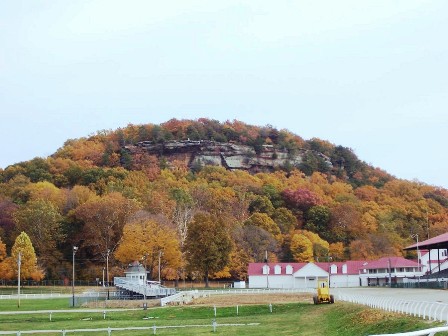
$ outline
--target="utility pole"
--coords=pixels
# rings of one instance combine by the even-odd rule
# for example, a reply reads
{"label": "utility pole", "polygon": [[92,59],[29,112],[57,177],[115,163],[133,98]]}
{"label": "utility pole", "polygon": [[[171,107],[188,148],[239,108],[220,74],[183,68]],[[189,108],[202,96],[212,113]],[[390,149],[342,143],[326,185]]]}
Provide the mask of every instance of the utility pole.
{"label": "utility pole", "polygon": [[145,252],[144,257],[143,255],[144,263],[144,272],[145,270],[144,279],[144,298],[145,308],[146,306],[146,302],[147,298],[146,294],[147,282],[147,259],[148,253]]}
{"label": "utility pole", "polygon": [[106,269],[107,285],[107,298],[109,301],[110,296],[109,291],[109,257],[110,249],[107,250],[106,259]]}
{"label": "utility pole", "polygon": [[20,308],[20,290],[21,284],[20,280],[21,276],[21,251],[19,251],[17,263],[18,263],[18,308]]}
{"label": "utility pole", "polygon": [[160,286],[161,283],[161,257],[163,253],[162,251],[159,251],[158,266],[158,280]]}
{"label": "utility pole", "polygon": [[267,285],[267,289],[269,289],[269,271],[270,271],[269,267],[268,258],[268,253],[266,249],[265,253],[265,257],[266,269],[266,277]]}
{"label": "utility pole", "polygon": [[74,288],[75,284],[75,255],[78,249],[78,247],[77,246],[73,246],[73,250],[72,265],[72,307],[75,307],[75,292]]}
{"label": "utility pole", "polygon": [[[418,270],[419,274],[421,272],[420,267],[420,261],[419,244],[419,238],[418,234],[414,234],[410,236],[413,238],[416,238],[416,242],[417,254]],[[420,282],[420,274],[418,277],[418,282]]]}
{"label": "utility pole", "polygon": [[391,261],[389,257],[388,261],[389,271],[389,285],[390,289],[392,287],[391,278]]}

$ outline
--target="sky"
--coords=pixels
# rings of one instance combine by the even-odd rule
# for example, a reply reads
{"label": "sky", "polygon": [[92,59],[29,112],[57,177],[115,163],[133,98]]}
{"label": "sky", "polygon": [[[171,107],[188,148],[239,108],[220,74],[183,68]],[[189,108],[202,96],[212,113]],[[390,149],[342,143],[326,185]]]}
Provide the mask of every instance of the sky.
{"label": "sky", "polygon": [[131,124],[163,123],[173,118],[186,119],[211,118],[222,122],[235,119],[258,126],[271,125],[279,129],[287,129],[305,139],[318,138],[353,149],[358,158],[401,179],[414,180],[448,189],[448,155],[445,147],[448,142],[448,1],[442,0],[308,0],[254,0],[250,1],[228,0],[88,0],[67,1],[41,0],[0,1],[0,135],[0,168],[23,161],[51,155],[69,139],[89,136],[101,130],[112,130]]}

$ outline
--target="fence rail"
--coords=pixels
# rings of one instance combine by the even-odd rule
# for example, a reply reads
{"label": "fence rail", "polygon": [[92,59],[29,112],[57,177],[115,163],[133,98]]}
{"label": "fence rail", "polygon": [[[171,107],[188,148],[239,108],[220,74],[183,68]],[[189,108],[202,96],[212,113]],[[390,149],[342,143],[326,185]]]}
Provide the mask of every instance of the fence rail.
{"label": "fence rail", "polygon": [[448,326],[444,326],[446,327],[440,327],[427,329],[418,331],[401,333],[389,334],[385,334],[369,335],[372,336],[425,336],[427,335],[432,336],[439,332],[444,332],[448,331]]}
{"label": "fence rail", "polygon": [[228,327],[253,326],[257,326],[261,323],[247,323],[225,324],[217,324],[214,320],[211,324],[193,325],[187,325],[165,326],[158,326],[154,325],[150,327],[135,327],[115,328],[111,328],[83,329],[52,330],[39,330],[17,331],[0,331],[0,335],[15,335],[19,336],[22,334],[60,334],[64,336],[69,333],[86,332],[97,332],[106,331],[111,336],[113,331],[121,331],[144,330],[152,330],[155,335],[158,329],[183,328],[201,328],[205,327],[212,328],[215,333],[217,328]]}
{"label": "fence rail", "polygon": [[404,314],[430,320],[444,322],[448,323],[448,304],[439,302],[422,301],[398,299],[387,297],[375,297],[363,295],[355,295],[339,294],[335,297],[339,300],[368,306],[372,308],[381,309],[386,311]]}

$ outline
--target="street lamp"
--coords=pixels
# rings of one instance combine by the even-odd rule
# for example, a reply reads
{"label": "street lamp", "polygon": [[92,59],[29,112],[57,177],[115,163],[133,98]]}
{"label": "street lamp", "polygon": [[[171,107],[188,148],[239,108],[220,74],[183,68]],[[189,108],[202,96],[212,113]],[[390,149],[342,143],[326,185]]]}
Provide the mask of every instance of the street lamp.
{"label": "street lamp", "polygon": [[20,290],[21,282],[20,284],[21,274],[21,263],[22,253],[23,252],[19,251],[17,263],[18,265],[18,308],[20,308]]}
{"label": "street lamp", "polygon": [[72,292],[72,307],[76,306],[75,305],[75,293],[74,289],[75,283],[75,255],[78,249],[78,247],[77,246],[73,246],[72,255]]}
{"label": "street lamp", "polygon": [[328,278],[329,282],[328,286],[330,289],[331,285],[331,267],[332,257],[330,256],[328,256],[328,258],[329,266],[328,264],[329,274]]}

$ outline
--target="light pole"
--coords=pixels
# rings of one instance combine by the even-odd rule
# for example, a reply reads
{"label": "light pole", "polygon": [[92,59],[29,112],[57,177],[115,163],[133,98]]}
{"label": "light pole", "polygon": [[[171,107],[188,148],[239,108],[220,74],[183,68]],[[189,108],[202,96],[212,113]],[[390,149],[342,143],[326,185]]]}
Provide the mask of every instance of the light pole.
{"label": "light pole", "polygon": [[105,267],[103,267],[102,274],[102,286],[104,289],[105,285]]}
{"label": "light pole", "polygon": [[109,301],[110,296],[109,291],[109,259],[110,249],[107,250],[106,259],[106,270],[107,286],[107,298]]}
{"label": "light pole", "polygon": [[21,269],[21,252],[19,251],[17,263],[18,265],[18,308],[20,308],[20,287]]}
{"label": "light pole", "polygon": [[75,305],[75,292],[74,288],[75,284],[75,255],[78,249],[78,247],[77,246],[73,246],[72,255],[72,307],[76,306]]}
{"label": "light pole", "polygon": [[328,278],[329,282],[328,286],[330,289],[331,285],[331,265],[332,257],[330,256],[328,256],[328,258],[329,266],[328,264],[329,274]]}

